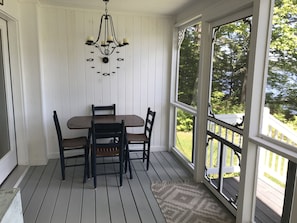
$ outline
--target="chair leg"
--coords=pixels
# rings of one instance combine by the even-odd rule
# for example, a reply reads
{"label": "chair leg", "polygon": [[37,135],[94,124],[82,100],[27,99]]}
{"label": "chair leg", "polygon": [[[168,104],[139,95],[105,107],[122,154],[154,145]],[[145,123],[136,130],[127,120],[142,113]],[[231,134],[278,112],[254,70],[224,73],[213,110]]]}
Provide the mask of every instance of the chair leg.
{"label": "chair leg", "polygon": [[83,183],[87,182],[86,181],[86,177],[87,179],[86,174],[87,169],[86,166],[86,162],[84,165],[84,170]]}
{"label": "chair leg", "polygon": [[126,151],[125,158],[125,173],[127,172],[128,164],[129,166],[130,179],[133,179],[132,169],[131,167],[130,156],[129,147],[127,143],[126,148],[126,149],[125,153]]}
{"label": "chair leg", "polygon": [[83,183],[87,182],[86,181],[86,178],[89,178],[89,161],[88,146],[86,146],[85,149],[85,158],[84,173],[84,178]]}
{"label": "chair leg", "polygon": [[[85,153],[87,157],[86,156],[87,160],[87,177],[90,178],[90,160],[89,162],[90,156],[90,148],[91,150],[90,143],[90,136],[88,136],[89,138],[88,137],[88,142],[86,148],[86,153]],[[90,129],[88,134],[90,135]]]}
{"label": "chair leg", "polygon": [[146,145],[147,144],[143,143],[143,156],[142,154],[143,163],[145,160],[145,153]]}
{"label": "chair leg", "polygon": [[127,166],[129,158],[129,148],[127,143],[125,151],[125,174],[127,171]]}
{"label": "chair leg", "polygon": [[128,157],[127,158],[129,167],[130,179],[133,179],[132,168],[131,167],[130,154],[129,150],[128,148],[127,155]]}
{"label": "chair leg", "polygon": [[119,157],[120,161],[119,159],[120,171],[120,186],[122,186],[123,176],[123,163],[124,165],[123,159],[123,155],[121,151]]}
{"label": "chair leg", "polygon": [[147,163],[147,171],[149,169],[150,155],[150,143],[148,143],[147,154],[146,153]]}
{"label": "chair leg", "polygon": [[90,156],[89,152],[90,150],[89,145],[87,145],[87,177],[90,178],[90,160],[89,162]]}
{"label": "chair leg", "polygon": [[65,180],[65,163],[64,156],[63,152],[60,152],[60,160],[61,170],[62,180]]}
{"label": "chair leg", "polygon": [[96,166],[96,154],[94,152],[93,150],[91,155],[92,157],[92,164],[91,162],[92,169],[92,173],[94,185],[94,188],[98,187],[97,186],[97,181]]}
{"label": "chair leg", "polygon": [[[91,152],[91,168],[90,166],[91,170],[91,177],[94,177],[93,164],[93,156]],[[96,166],[96,161],[95,163]],[[96,160],[96,158],[94,159]],[[96,167],[95,166],[95,168],[96,168]]]}
{"label": "chair leg", "polygon": [[130,155],[128,161],[129,167],[130,179],[133,179],[133,175],[131,166]]}

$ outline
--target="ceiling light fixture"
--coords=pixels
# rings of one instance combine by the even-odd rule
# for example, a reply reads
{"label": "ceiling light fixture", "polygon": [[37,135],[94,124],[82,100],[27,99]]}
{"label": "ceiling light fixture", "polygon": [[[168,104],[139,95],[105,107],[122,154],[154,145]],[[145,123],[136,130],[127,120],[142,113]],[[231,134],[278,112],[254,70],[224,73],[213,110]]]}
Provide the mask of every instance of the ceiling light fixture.
{"label": "ceiling light fixture", "polygon": [[123,41],[120,41],[117,39],[111,15],[108,14],[107,4],[110,0],[103,0],[104,3],[105,1],[105,13],[101,17],[99,31],[96,41],[94,41],[94,37],[92,36],[87,37],[85,44],[94,46],[99,49],[102,55],[106,56],[110,56],[118,46],[119,47],[125,46],[129,44],[127,38],[123,38]]}

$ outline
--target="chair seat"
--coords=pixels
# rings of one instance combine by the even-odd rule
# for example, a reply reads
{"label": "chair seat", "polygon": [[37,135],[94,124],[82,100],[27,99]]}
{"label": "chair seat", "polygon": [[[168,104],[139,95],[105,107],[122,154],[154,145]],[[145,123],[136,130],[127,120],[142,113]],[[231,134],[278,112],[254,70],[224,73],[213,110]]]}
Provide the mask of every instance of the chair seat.
{"label": "chair seat", "polygon": [[[60,162],[61,172],[62,176],[62,180],[65,180],[65,168],[68,167],[80,166],[84,166],[84,178],[83,182],[86,182],[86,178],[89,177],[89,160],[88,162],[89,154],[89,145],[87,137],[83,136],[80,136],[72,138],[63,138],[57,113],[54,109],[53,113],[53,117],[57,134],[59,146]],[[76,159],[79,157],[84,157],[84,162],[80,161],[73,163],[71,162],[67,163],[64,161],[71,159]],[[76,151],[76,152],[72,154],[67,152],[67,154],[66,155],[65,151]]]}
{"label": "chair seat", "polygon": [[127,139],[128,143],[146,142],[150,142],[149,141],[148,137],[144,134],[137,134],[127,133]]}
{"label": "chair seat", "polygon": [[111,148],[96,148],[96,155],[97,157],[104,156],[114,156],[119,155],[119,148],[115,147]]}
{"label": "chair seat", "polygon": [[[107,174],[119,174],[120,180],[120,186],[122,186],[123,176],[124,154],[124,141],[125,125],[123,119],[121,123],[94,123],[94,120],[92,120],[91,129],[92,140],[91,149],[91,157],[92,173],[94,184],[94,188],[98,187],[97,186],[97,175]],[[105,165],[103,174],[101,170],[98,174],[97,174],[97,165]],[[114,165],[119,165],[118,168],[114,168]],[[96,159],[99,158],[104,158],[104,159]]]}
{"label": "chair seat", "polygon": [[82,147],[86,145],[87,145],[88,139],[87,141],[87,137],[76,137],[78,138],[73,138],[63,139],[62,144],[65,149],[68,149],[64,147],[73,148],[78,147]]}
{"label": "chair seat", "polygon": [[[130,153],[133,152],[138,152],[142,151],[142,157],[133,157],[131,160],[140,159],[144,160],[143,161],[147,160],[146,169],[148,170],[149,166],[150,152],[151,136],[156,112],[152,111],[148,106],[146,119],[143,133],[127,133],[126,136],[127,143],[126,141],[127,154],[127,158],[126,160],[130,160]],[[142,144],[142,149],[136,148],[129,149],[129,144]],[[126,162],[125,169],[125,173],[127,170],[127,161]],[[131,170],[131,166],[129,162],[129,170]]]}

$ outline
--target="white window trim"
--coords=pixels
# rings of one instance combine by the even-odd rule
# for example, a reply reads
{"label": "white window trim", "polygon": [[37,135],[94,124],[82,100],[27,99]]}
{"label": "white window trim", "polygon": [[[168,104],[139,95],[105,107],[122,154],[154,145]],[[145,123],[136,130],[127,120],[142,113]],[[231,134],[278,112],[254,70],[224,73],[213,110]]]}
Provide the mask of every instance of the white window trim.
{"label": "white window trim", "polygon": [[254,136],[249,137],[249,141],[257,145],[265,148],[275,153],[296,163],[297,163],[297,152],[296,147],[292,146],[288,144],[283,143],[280,141],[276,140],[264,135],[260,135],[252,137]]}
{"label": "white window trim", "polygon": [[274,5],[273,0],[255,0],[253,7],[253,22],[250,46],[250,54],[249,58],[247,87],[247,96],[245,118],[244,139],[242,152],[241,175],[237,215],[237,222],[254,222],[256,201],[256,191],[258,168],[259,145],[254,143],[254,141],[248,140],[258,135],[262,120],[262,108],[264,108],[264,85],[266,78],[268,59],[269,46],[270,42],[269,42],[271,33],[270,29],[271,25],[271,13]]}
{"label": "white window trim", "polygon": [[205,142],[207,134],[206,131],[208,111],[208,107],[210,91],[210,85],[211,80],[210,73],[212,69],[212,41],[211,43],[212,36],[212,32],[213,28],[251,16],[253,12],[250,4],[247,4],[239,10],[238,9],[234,12],[230,12],[229,11],[230,15],[224,17],[220,17],[216,20],[210,19],[210,21],[204,21],[204,25],[201,29],[206,29],[209,31],[206,33],[202,33],[203,36],[201,45],[203,46],[201,51],[203,56],[200,65],[202,69],[199,73],[199,81],[202,80],[199,84],[198,91],[198,97],[199,103],[197,107],[199,108],[198,118],[199,128],[199,132],[197,132],[197,141],[196,148],[199,148],[196,157],[197,163],[195,163],[195,167],[199,167],[194,171],[195,180],[204,182],[207,187],[214,192],[218,199],[236,216],[236,210],[226,199],[219,195],[215,191],[208,183],[204,176],[204,166],[198,166],[200,162],[204,165],[206,156],[205,151]]}
{"label": "white window trim", "polygon": [[[194,108],[179,101],[177,96],[178,94],[178,87],[179,59],[178,38],[178,32],[183,29],[202,21],[201,15],[176,24],[174,26],[173,36],[172,53],[172,71],[171,80],[170,103],[171,107],[170,112],[170,120],[174,120],[169,124],[169,150],[173,151],[179,156],[178,152],[176,152],[175,145],[176,137],[175,133],[176,129],[176,112],[175,112],[177,108],[184,110],[188,112],[197,118],[197,109]],[[193,171],[193,164],[189,162],[182,157],[180,157],[181,161],[188,167],[191,172]],[[195,125],[194,131],[197,132],[197,125]],[[195,160],[195,157],[192,158]]]}

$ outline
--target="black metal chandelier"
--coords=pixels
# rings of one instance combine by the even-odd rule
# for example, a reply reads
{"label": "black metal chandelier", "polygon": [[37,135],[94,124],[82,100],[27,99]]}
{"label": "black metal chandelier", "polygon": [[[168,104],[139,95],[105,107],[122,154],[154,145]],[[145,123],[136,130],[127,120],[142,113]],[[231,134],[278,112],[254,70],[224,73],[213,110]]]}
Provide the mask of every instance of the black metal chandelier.
{"label": "black metal chandelier", "polygon": [[123,38],[122,42],[117,39],[111,15],[108,14],[107,4],[110,0],[103,0],[104,3],[105,1],[105,13],[101,17],[99,31],[97,39],[95,41],[93,36],[88,36],[86,41],[85,44],[88,45],[92,45],[99,49],[102,55],[106,56],[110,56],[114,51],[117,47],[122,47],[129,44],[127,38]]}

